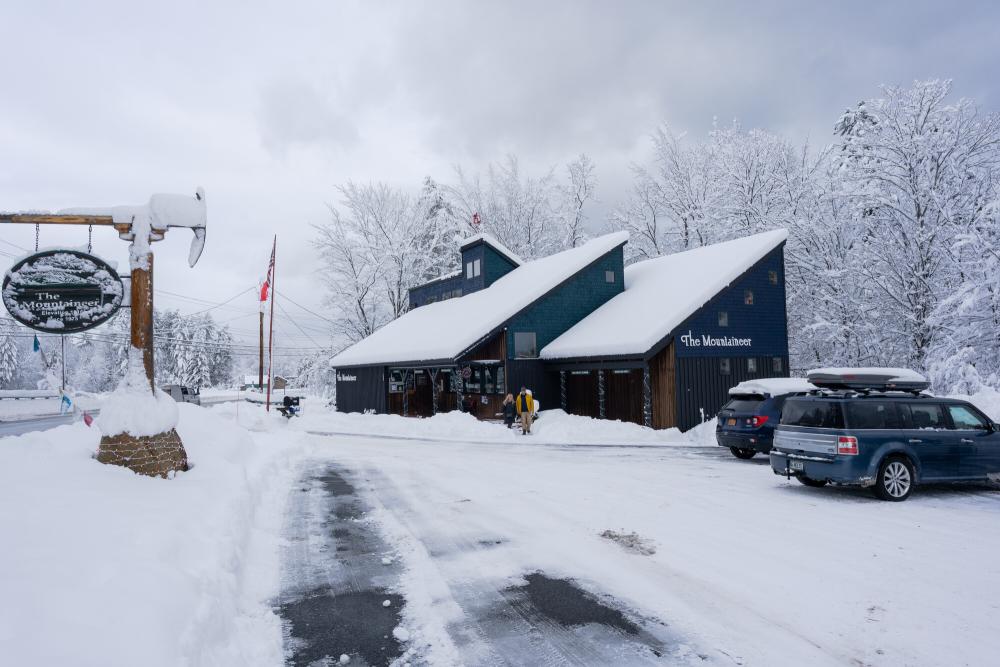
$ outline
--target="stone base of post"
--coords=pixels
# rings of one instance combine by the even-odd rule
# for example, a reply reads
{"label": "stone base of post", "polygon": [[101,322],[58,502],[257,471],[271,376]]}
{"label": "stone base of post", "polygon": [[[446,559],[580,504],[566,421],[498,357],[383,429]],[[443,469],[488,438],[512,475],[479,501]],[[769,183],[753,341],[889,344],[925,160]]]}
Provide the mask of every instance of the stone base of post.
{"label": "stone base of post", "polygon": [[167,478],[171,472],[187,471],[189,462],[181,439],[174,428],[167,432],[152,436],[133,436],[126,433],[102,437],[98,451],[97,460],[106,464],[124,466],[139,474]]}

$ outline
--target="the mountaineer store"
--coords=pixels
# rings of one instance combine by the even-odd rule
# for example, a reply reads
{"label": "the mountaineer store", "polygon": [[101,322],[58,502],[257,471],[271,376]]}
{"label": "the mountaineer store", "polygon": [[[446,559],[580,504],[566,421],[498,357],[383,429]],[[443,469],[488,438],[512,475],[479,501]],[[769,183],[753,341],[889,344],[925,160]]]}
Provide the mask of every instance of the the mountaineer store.
{"label": "the mountaineer store", "polygon": [[336,356],[338,409],[345,412],[370,411],[425,416],[458,408],[486,419],[496,418],[504,394],[531,387],[544,409],[560,407],[573,414],[635,422],[658,428],[689,428],[712,416],[727,399],[727,389],[745,379],[788,376],[788,356],[783,251],[787,232],[776,230],[623,266],[626,236],[620,233],[599,237],[582,246],[526,264],[485,234],[462,243],[462,270],[410,291],[412,311]]}

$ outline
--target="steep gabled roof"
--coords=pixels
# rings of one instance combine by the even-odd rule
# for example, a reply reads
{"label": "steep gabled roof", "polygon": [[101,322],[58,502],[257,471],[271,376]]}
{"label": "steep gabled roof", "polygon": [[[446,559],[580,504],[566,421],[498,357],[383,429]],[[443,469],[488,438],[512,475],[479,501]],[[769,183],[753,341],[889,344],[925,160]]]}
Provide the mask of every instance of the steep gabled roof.
{"label": "steep gabled roof", "polygon": [[466,249],[481,242],[489,246],[506,259],[516,266],[520,266],[524,263],[520,258],[490,234],[482,233],[463,240],[460,246],[460,250],[464,251]]}
{"label": "steep gabled roof", "polygon": [[541,350],[540,356],[545,359],[559,359],[635,355],[644,355],[685,320],[787,239],[787,230],[780,229],[631,264],[625,270],[624,291],[604,304]]}
{"label": "steep gabled roof", "polygon": [[454,359],[522,310],[606,254],[627,243],[627,233],[619,232],[596,238],[581,246],[521,265],[486,288],[463,297],[450,299],[416,308],[335,356],[331,362],[333,368],[367,365],[397,364],[450,359]]}

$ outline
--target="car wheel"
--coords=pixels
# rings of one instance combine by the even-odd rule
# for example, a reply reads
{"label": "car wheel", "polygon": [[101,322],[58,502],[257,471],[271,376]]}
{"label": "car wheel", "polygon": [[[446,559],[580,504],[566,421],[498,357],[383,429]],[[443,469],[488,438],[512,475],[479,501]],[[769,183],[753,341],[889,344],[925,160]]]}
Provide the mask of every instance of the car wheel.
{"label": "car wheel", "polygon": [[731,447],[731,451],[734,456],[740,459],[750,459],[754,457],[756,453],[756,451],[752,449],[745,448]]}
{"label": "car wheel", "polygon": [[819,480],[813,479],[800,475],[795,478],[802,484],[809,487],[818,488],[827,485],[827,480]]}
{"label": "car wheel", "polygon": [[915,476],[913,466],[909,460],[903,457],[896,456],[885,459],[880,466],[873,490],[876,496],[881,500],[897,502],[906,500],[910,495],[915,485]]}

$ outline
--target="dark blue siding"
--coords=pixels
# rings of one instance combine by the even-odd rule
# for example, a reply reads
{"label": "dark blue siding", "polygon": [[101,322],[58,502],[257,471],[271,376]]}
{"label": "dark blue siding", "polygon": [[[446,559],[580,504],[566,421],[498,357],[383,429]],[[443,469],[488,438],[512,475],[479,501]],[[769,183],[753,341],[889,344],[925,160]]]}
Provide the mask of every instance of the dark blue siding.
{"label": "dark blue siding", "polygon": [[[540,350],[593,311],[623,290],[623,253],[620,247],[608,253],[514,317],[508,324],[507,358],[515,358],[514,334],[518,332],[535,332],[537,349]],[[614,283],[606,282],[605,271],[613,271],[615,275]]]}
{"label": "dark blue siding", "polygon": [[445,279],[440,279],[409,289],[409,304],[410,308],[414,308],[425,305],[431,302],[438,301],[455,296],[455,290],[463,288],[464,280],[464,272],[463,275]]}
{"label": "dark blue siding", "polygon": [[[673,332],[677,357],[724,357],[787,356],[788,350],[783,257],[783,247],[778,247],[688,319]],[[743,346],[709,346],[704,344],[704,335],[713,339],[728,338],[749,339],[752,344]],[[753,305],[744,305],[744,291],[751,289],[755,298]],[[728,326],[719,326],[719,311],[728,313]],[[772,285],[769,281],[768,271],[778,271],[778,285]],[[686,344],[682,338],[688,333],[702,345]]]}
{"label": "dark blue siding", "polygon": [[494,282],[516,268],[518,267],[504,256],[489,246],[484,244],[484,255],[483,270],[484,286],[489,287]]}

